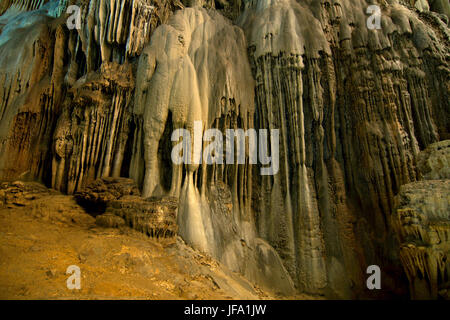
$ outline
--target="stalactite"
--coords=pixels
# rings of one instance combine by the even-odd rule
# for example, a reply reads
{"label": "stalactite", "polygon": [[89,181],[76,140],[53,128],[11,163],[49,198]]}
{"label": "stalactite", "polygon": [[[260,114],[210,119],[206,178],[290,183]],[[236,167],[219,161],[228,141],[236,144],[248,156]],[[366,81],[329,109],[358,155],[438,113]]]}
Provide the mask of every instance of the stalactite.
{"label": "stalactite", "polygon": [[[249,44],[249,54],[256,83],[256,110],[261,116],[260,127],[279,127],[289,144],[281,145],[280,158],[281,167],[279,176],[262,183],[260,192],[262,199],[257,209],[259,232],[280,254],[292,276],[295,272],[299,287],[308,292],[344,296],[348,295],[354,283],[361,283],[363,266],[372,263],[383,264],[386,260],[395,265],[392,246],[387,245],[391,235],[388,218],[393,208],[393,199],[400,186],[417,178],[415,164],[419,149],[440,139],[435,121],[441,122],[440,131],[445,132],[445,120],[433,116],[433,110],[443,110],[437,106],[449,90],[435,87],[426,80],[433,78],[432,74],[442,72],[443,56],[448,56],[448,50],[433,39],[445,35],[445,27],[436,35],[425,32],[426,24],[400,6],[381,6],[386,10],[382,16],[390,26],[377,31],[367,30],[365,12],[367,4],[363,1],[323,1],[314,6],[309,3],[255,1],[246,3],[246,9],[238,21],[246,33]],[[293,220],[295,241],[289,240],[289,232],[283,232],[281,238],[278,230],[288,230]],[[408,38],[410,33],[430,34],[421,40]],[[372,230],[360,230],[368,222]],[[349,269],[344,280],[339,273]],[[285,201],[272,202],[273,198]],[[284,214],[291,213],[292,220]],[[292,256],[292,244],[296,253]]]}
{"label": "stalactite", "polygon": [[[367,29],[367,0],[256,0],[227,5],[214,11],[215,1],[196,1],[211,10],[186,7],[178,1],[125,0],[55,1],[2,1],[1,13],[12,5],[21,9],[0,16],[0,178],[6,180],[25,178],[43,180],[47,185],[71,194],[96,178],[130,176],[142,189],[143,196],[170,196],[178,199],[178,233],[191,245],[212,255],[233,270],[268,288],[291,294],[295,290],[341,299],[367,294],[364,278],[367,265],[391,265],[391,272],[385,274],[388,292],[400,292],[407,284],[402,282],[402,264],[414,293],[427,291],[432,297],[439,293],[442,279],[448,281],[448,268],[433,241],[448,239],[447,216],[409,207],[397,208],[396,195],[404,185],[430,175],[441,178],[445,171],[439,161],[424,160],[420,150],[449,135],[449,35],[445,8],[437,12],[415,10],[411,1],[406,8],[397,1],[376,1],[382,9],[381,30]],[[170,158],[172,131],[183,128],[192,134],[199,121],[201,134],[212,127],[223,133],[228,129],[280,129],[279,172],[272,176],[260,176],[261,165],[251,163],[247,144],[244,164],[173,164]],[[61,15],[68,3],[81,6],[81,29],[68,30]],[[446,209],[437,196],[429,195],[435,202],[434,211]],[[104,218],[104,223],[119,225],[121,220]],[[431,11],[441,1],[429,1]],[[222,16],[233,17],[241,15],[232,23]],[[399,235],[401,246],[394,241],[394,232]],[[140,230],[155,235],[155,228]],[[391,224],[392,211],[397,220]],[[132,218],[128,223],[138,225]]]}
{"label": "stalactite", "polygon": [[[190,133],[193,144],[194,134],[202,134],[208,129],[213,128],[225,133],[227,129],[253,129],[253,82],[248,62],[241,59],[245,54],[245,40],[241,30],[227,21],[217,13],[195,8],[176,13],[166,25],[155,31],[151,45],[144,50],[139,61],[134,113],[138,120],[133,135],[143,140],[134,142],[135,150],[143,147],[144,162],[135,157],[129,173],[137,178],[142,177],[142,164],[146,170],[143,179],[143,196],[166,194],[181,198],[178,213],[179,233],[187,243],[217,258],[233,270],[240,272],[266,287],[274,286],[278,290],[289,292],[293,290],[292,282],[275,251],[261,239],[255,238],[254,219],[250,211],[252,191],[252,169],[242,164],[218,164],[206,165],[205,160],[200,164],[178,165],[172,164],[172,179],[169,190],[161,189],[160,174],[163,169],[156,155],[163,141],[165,128],[170,125],[173,129],[186,128]],[[225,182],[224,192],[229,193],[230,209],[222,208],[215,204],[219,195],[212,191]],[[271,263],[271,271],[256,266]],[[196,150],[192,145],[193,154],[188,156],[193,162]],[[200,123],[199,132],[194,132],[196,123]],[[249,161],[249,150],[246,150],[246,165]],[[208,144],[203,141],[203,148]],[[223,75],[217,79],[217,74]]]}
{"label": "stalactite", "polygon": [[10,10],[23,11],[30,11],[39,9],[46,3],[50,1],[48,0],[5,0],[0,6],[0,15],[10,8],[12,9]]}
{"label": "stalactite", "polygon": [[[126,64],[122,65],[103,63],[100,75],[94,74],[86,78],[84,82],[80,83],[73,92],[73,97],[66,98],[63,115],[59,120],[54,138],[55,140],[56,152],[53,162],[53,171],[54,179],[52,187],[71,193],[81,188],[88,182],[101,177],[118,176],[122,165],[124,149],[128,139],[128,128],[129,124],[131,95],[134,82],[132,77],[131,66]],[[67,176],[67,182],[62,185],[62,176]]]}

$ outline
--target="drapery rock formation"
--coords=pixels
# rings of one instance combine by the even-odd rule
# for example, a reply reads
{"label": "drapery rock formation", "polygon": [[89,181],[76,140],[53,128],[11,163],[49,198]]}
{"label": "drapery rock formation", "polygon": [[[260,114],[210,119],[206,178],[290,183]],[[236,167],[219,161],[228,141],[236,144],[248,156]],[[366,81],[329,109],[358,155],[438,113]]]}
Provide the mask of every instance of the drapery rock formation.
{"label": "drapery rock formation", "polygon": [[430,10],[438,13],[443,14],[450,18],[450,4],[448,1],[444,0],[401,0],[400,2],[411,7],[413,7],[422,12],[425,11],[430,11]]}
{"label": "drapery rock formation", "polygon": [[[171,165],[167,158],[171,153],[171,133],[174,129],[187,128],[195,141],[195,121],[201,123],[200,133],[209,128],[214,128],[224,133],[228,129],[247,129],[253,126],[253,100],[254,83],[246,56],[246,45],[243,32],[216,12],[199,9],[188,8],[177,13],[164,25],[156,30],[149,47],[145,49],[139,61],[133,114],[137,120],[135,132],[136,136],[130,170],[131,177],[142,182],[144,198],[159,193],[167,193],[180,199],[178,214],[179,233],[187,243],[217,258],[235,271],[239,271],[254,281],[287,293],[293,293],[292,282],[276,252],[264,241],[256,236],[253,219],[250,214],[251,198],[251,167],[247,164],[236,166],[221,164],[207,165],[204,160],[201,165]],[[229,192],[229,207],[222,208],[214,204],[215,199]],[[190,158],[201,157],[201,149],[196,148],[193,140]],[[219,194],[217,188],[223,189]],[[220,181],[226,184],[219,186]],[[138,149],[143,145],[143,150]]]}
{"label": "drapery rock formation", "polygon": [[415,299],[435,299],[439,297],[449,300],[450,296],[450,215],[450,174],[448,170],[448,163],[450,159],[450,140],[446,140],[431,145],[419,154],[419,163],[418,167],[425,180],[407,184],[401,187],[399,193],[395,199],[396,205],[392,218],[394,227],[400,242],[399,250],[402,263],[409,280],[411,297]]}
{"label": "drapery rock formation", "polygon": [[[135,180],[144,197],[174,197],[178,199],[177,222],[179,235],[189,244],[221,261],[231,269],[268,288],[286,294],[297,291],[341,298],[377,295],[365,287],[366,267],[375,264],[383,269],[383,291],[378,295],[404,294],[413,271],[403,273],[404,257],[400,252],[390,217],[396,206],[394,199],[401,186],[421,178],[418,166],[440,167],[443,173],[449,164],[425,163],[418,153],[430,144],[450,137],[449,47],[448,8],[445,1],[287,0],[217,1],[86,0],[82,1],[14,1],[5,1],[0,8],[0,118],[0,178],[4,180],[29,179],[42,181],[48,186],[70,194],[81,190],[95,179],[107,177],[129,177]],[[225,134],[227,129],[279,129],[279,172],[271,177],[259,174],[262,165],[251,163],[251,150],[246,142],[244,163],[238,164],[176,164],[171,161],[172,133],[183,127],[193,137],[191,160],[203,154],[195,146],[194,132],[213,128]],[[65,8],[74,4],[82,8],[80,29],[67,29]],[[369,29],[367,7],[377,3],[381,9],[380,29]],[[122,223],[115,219],[102,221],[105,225],[118,226]],[[204,149],[209,145],[200,138],[197,145]]]}
{"label": "drapery rock formation", "polygon": [[[393,260],[389,228],[387,219],[392,207],[392,199],[401,184],[416,179],[414,163],[419,148],[437,140],[439,132],[431,115],[448,110],[448,88],[426,84],[429,80],[441,73],[445,84],[448,78],[448,67],[445,62],[449,47],[432,39],[446,34],[435,34],[415,15],[401,6],[393,5],[385,9],[390,13],[382,15],[381,28],[377,33],[366,28],[365,1],[302,2],[290,1],[250,2],[239,22],[246,31],[256,84],[256,103],[261,111],[261,127],[281,127],[280,174],[261,183],[269,196],[261,203],[260,230],[290,263],[291,275],[298,278],[298,284],[309,292],[320,292],[324,287],[341,293],[355,284],[362,284],[360,263],[384,265]],[[438,126],[445,135],[448,129],[447,116],[444,123]],[[378,251],[383,252],[380,257],[372,254]],[[343,272],[349,277],[342,281]],[[280,228],[289,232],[279,234]],[[370,246],[372,250],[360,250]]]}
{"label": "drapery rock formation", "polygon": [[440,142],[429,145],[427,148],[419,153],[417,164],[419,171],[421,174],[423,179],[428,180],[450,179],[450,140],[445,140]]}

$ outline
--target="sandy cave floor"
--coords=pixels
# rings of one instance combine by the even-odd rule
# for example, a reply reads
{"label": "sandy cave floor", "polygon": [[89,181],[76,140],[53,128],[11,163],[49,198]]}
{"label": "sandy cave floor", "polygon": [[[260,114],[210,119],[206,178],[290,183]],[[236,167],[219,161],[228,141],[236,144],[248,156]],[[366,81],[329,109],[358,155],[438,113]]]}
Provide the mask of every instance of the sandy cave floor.
{"label": "sandy cave floor", "polygon": [[[180,238],[176,239],[157,241],[129,228],[117,229],[105,229],[95,225],[95,219],[84,212],[71,196],[52,194],[30,201],[25,205],[3,205],[0,209],[0,299],[269,299],[280,298],[275,295],[264,292],[237,274],[231,272],[216,261],[197,252],[186,246]],[[68,276],[65,271],[69,265],[77,265],[81,271],[81,290],[68,290],[66,283]],[[312,297],[300,295],[289,299],[312,299]]]}

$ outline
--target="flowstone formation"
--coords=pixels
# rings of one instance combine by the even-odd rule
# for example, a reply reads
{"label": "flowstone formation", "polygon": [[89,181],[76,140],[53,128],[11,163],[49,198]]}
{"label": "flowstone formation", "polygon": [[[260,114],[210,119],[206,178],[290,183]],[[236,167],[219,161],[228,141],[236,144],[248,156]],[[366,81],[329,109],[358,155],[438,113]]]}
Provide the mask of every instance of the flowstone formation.
{"label": "flowstone formation", "polygon": [[431,145],[419,154],[419,169],[424,180],[411,183],[401,186],[399,194],[395,198],[396,205],[392,217],[392,222],[400,243],[399,250],[401,262],[409,279],[411,299],[434,299],[438,298],[450,299],[450,182],[450,173],[447,168],[450,160],[450,140],[445,140]]}
{"label": "flowstone formation", "polygon": [[[263,201],[259,202],[258,228],[260,233],[281,253],[288,268],[300,287],[307,292],[331,292],[339,295],[363,283],[362,277],[363,265],[395,265],[388,218],[392,208],[392,200],[400,185],[416,178],[415,160],[419,149],[438,139],[439,134],[445,135],[448,131],[448,117],[434,120],[432,114],[448,113],[448,36],[439,29],[435,31],[405,7],[395,4],[384,7],[381,23],[382,28],[375,32],[366,28],[365,1],[274,1],[249,2],[238,22],[246,32],[253,72],[256,82],[256,106],[261,115],[259,127],[281,127],[280,164],[280,175],[262,179]],[[434,82],[436,78],[442,79],[441,85]]]}
{"label": "flowstone formation", "polygon": [[[0,39],[1,49],[0,74],[3,84],[0,89],[1,103],[1,179],[12,179],[21,175],[41,179],[54,188],[69,193],[73,193],[95,179],[106,176],[119,176],[128,175],[127,164],[122,165],[122,159],[126,155],[125,144],[128,137],[129,109],[135,84],[132,66],[129,62],[139,53],[155,28],[166,20],[173,10],[183,5],[170,1],[152,5],[147,1],[59,1],[53,0],[39,6],[37,10],[26,11],[29,6],[17,6],[22,1],[13,1],[11,6],[0,18]],[[80,9],[80,29],[69,30],[66,23],[71,15],[62,10],[71,4],[78,4]]]}
{"label": "flowstone formation", "polygon": [[422,12],[427,11],[432,11],[445,15],[449,18],[450,18],[450,4],[448,1],[444,0],[401,0],[400,2],[411,7],[416,9]]}
{"label": "flowstone formation", "polygon": [[[98,224],[115,227],[136,224],[142,232],[155,235],[153,208],[145,199],[176,199],[177,212],[169,215],[165,236],[173,236],[176,231],[191,246],[206,253],[265,288],[288,295],[296,291],[334,298],[383,297],[407,294],[409,279],[412,298],[420,298],[427,285],[432,298],[442,289],[442,267],[435,273],[408,261],[417,253],[405,254],[397,249],[410,240],[401,237],[391,216],[398,206],[395,197],[408,183],[424,183],[420,178],[433,179],[448,171],[448,162],[425,159],[420,151],[450,136],[449,50],[448,1],[366,0],[262,0],[244,1],[108,0],[36,1],[12,0],[1,3],[0,25],[0,180],[38,180],[55,189],[71,194],[80,191],[98,178],[133,178],[145,198],[118,199],[117,208],[98,218]],[[226,130],[279,129],[279,171],[274,175],[260,175],[263,165],[251,163],[252,151],[247,138],[243,163],[177,164],[172,161],[172,149],[179,143],[171,139],[176,129],[186,129],[192,138],[190,160],[200,158],[208,143],[201,135],[211,128],[225,135]],[[368,265],[379,265],[382,271],[383,291],[368,291],[366,283]],[[80,7],[80,29],[67,29],[68,5]],[[380,11],[380,26],[370,27],[368,20],[377,21],[367,7],[377,5]],[[135,221],[127,218],[125,207],[143,214]],[[439,214],[439,226],[446,224],[449,215]],[[420,228],[433,231],[430,220]],[[427,281],[413,280],[427,272]],[[428,241],[432,253],[441,250]],[[427,197],[430,207],[436,198]],[[276,141],[268,138],[269,147]]]}

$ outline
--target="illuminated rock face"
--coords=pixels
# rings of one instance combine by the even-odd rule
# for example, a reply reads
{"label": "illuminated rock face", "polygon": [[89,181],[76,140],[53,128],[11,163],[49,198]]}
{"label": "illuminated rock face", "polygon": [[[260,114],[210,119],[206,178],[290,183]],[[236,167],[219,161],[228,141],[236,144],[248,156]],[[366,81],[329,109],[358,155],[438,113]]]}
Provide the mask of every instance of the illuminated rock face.
{"label": "illuminated rock face", "polygon": [[[191,246],[208,253],[228,266],[267,288],[286,294],[295,291],[349,298],[371,294],[365,286],[366,268],[373,263],[382,267],[386,291],[403,295],[402,269],[408,256],[399,254],[390,217],[396,206],[394,198],[402,186],[421,178],[416,164],[446,172],[448,164],[424,161],[418,152],[438,140],[449,138],[449,34],[444,3],[428,1],[429,8],[441,14],[425,10],[423,1],[420,14],[402,5],[415,6],[404,1],[381,1],[381,30],[370,30],[367,26],[369,1],[266,0],[238,2],[196,1],[75,1],[54,1],[7,11],[0,19],[0,179],[11,180],[19,178],[39,180],[58,190],[73,193],[100,177],[130,177],[136,181],[144,197],[174,197],[178,199],[178,232]],[[172,132],[181,127],[193,132],[196,121],[201,121],[201,133],[212,127],[224,133],[228,129],[280,129],[279,173],[273,176],[260,176],[261,165],[250,165],[248,149],[245,164],[177,165],[171,162]],[[66,15],[57,19],[57,9],[76,3],[81,7],[81,30],[67,30]],[[405,267],[408,280],[415,278],[411,267]],[[2,13],[16,1],[9,1]]]}
{"label": "illuminated rock face", "polygon": [[[381,22],[382,29],[375,32],[366,28],[365,1],[260,1],[248,3],[245,11],[238,21],[246,33],[253,72],[256,82],[256,108],[261,114],[258,125],[262,127],[276,127],[281,129],[280,172],[278,176],[261,179],[262,200],[258,204],[258,233],[279,251],[290,273],[301,289],[310,292],[324,292],[340,295],[353,284],[363,284],[363,266],[393,264],[396,259],[391,243],[391,235],[388,218],[392,209],[392,200],[400,185],[416,179],[415,164],[418,150],[448,133],[448,116],[442,123],[435,115],[448,113],[448,87],[430,84],[437,78],[448,84],[448,68],[443,60],[448,54],[448,48],[432,39],[448,29],[433,31],[406,8],[398,5],[388,6]],[[379,256],[373,255],[375,251],[384,252]],[[347,278],[342,280],[343,272]]]}
{"label": "illuminated rock face", "polygon": [[[194,135],[195,121],[201,121],[200,132],[213,127],[224,133],[228,129],[247,129],[254,126],[254,82],[246,55],[247,48],[244,35],[241,29],[233,25],[217,12],[188,8],[175,14],[166,24],[155,31],[150,44],[141,55],[138,67],[133,115],[136,120],[135,131],[136,136],[130,170],[131,177],[142,183],[144,197],[163,194],[169,194],[180,199],[178,210],[179,233],[187,243],[217,258],[235,271],[241,272],[252,280],[282,292],[293,293],[292,282],[275,250],[256,235],[254,219],[251,213],[252,167],[248,163],[239,166],[220,164],[208,165],[203,161],[201,165],[172,165],[170,158],[172,144],[170,134],[174,129],[186,128]],[[217,197],[225,197],[224,202],[229,206],[220,206]],[[192,158],[202,151],[192,146]]]}
{"label": "illuminated rock face", "polygon": [[430,11],[430,10],[438,13],[446,15],[448,17],[450,17],[450,3],[446,0],[400,0],[400,3],[402,3],[409,6],[414,8],[422,12],[425,11]]}
{"label": "illuminated rock face", "polygon": [[2,14],[7,10],[11,8],[11,10],[30,11],[40,9],[44,4],[48,2],[48,0],[16,0],[4,0],[0,5],[0,14]]}
{"label": "illuminated rock face", "polygon": [[409,280],[411,299],[434,299],[439,298],[450,299],[450,289],[449,285],[450,273],[450,176],[448,170],[448,163],[450,159],[450,140],[445,140],[431,145],[419,154],[419,168],[422,175],[426,180],[410,183],[401,187],[399,193],[395,199],[396,206],[392,216],[392,222],[400,243],[399,252],[401,261]]}

